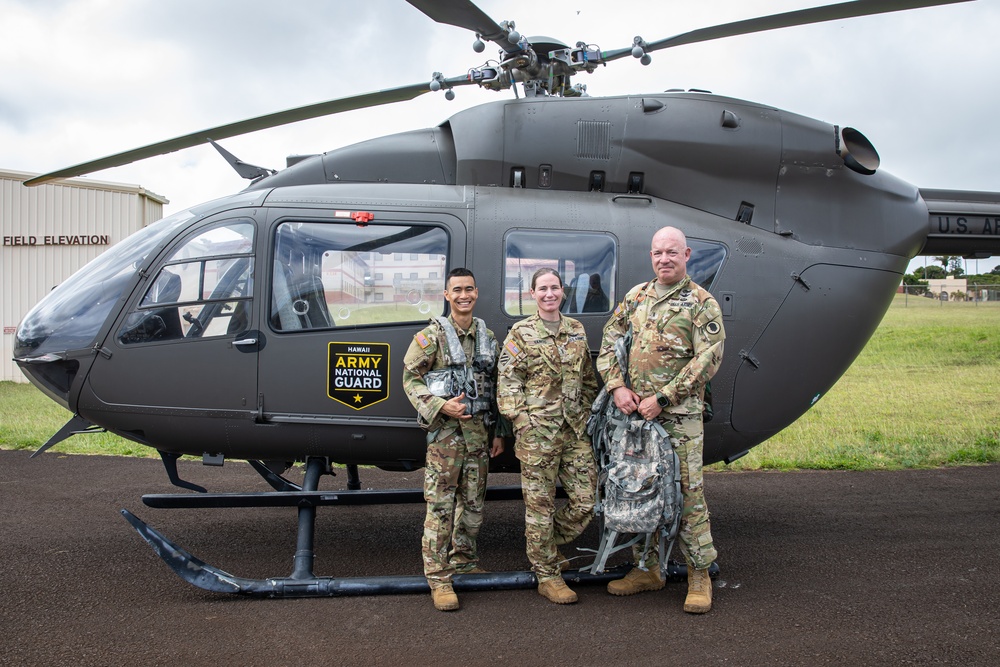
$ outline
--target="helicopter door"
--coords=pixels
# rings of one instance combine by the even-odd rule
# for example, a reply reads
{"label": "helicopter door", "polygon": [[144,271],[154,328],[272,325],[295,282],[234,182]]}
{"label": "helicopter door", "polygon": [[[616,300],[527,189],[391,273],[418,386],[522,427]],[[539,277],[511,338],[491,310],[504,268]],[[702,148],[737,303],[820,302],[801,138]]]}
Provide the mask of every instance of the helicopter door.
{"label": "helicopter door", "polygon": [[[152,277],[121,316],[104,348],[111,354],[98,356],[88,378],[97,399],[120,410],[135,406],[158,409],[172,420],[185,417],[224,416],[245,418],[254,408],[256,391],[256,346],[252,332],[255,222],[248,218],[229,219],[203,226],[180,241],[149,272]],[[153,417],[144,428],[152,428]]]}
{"label": "helicopter door", "polygon": [[[444,284],[448,268],[465,265],[465,225],[451,214],[375,212],[375,219],[365,225],[319,210],[308,216],[301,211],[279,212],[271,223],[273,251],[268,261],[264,322],[266,341],[259,353],[259,384],[264,422],[321,425],[367,424],[414,427],[415,414],[400,385],[403,357],[415,333],[431,318],[445,313]],[[322,430],[334,438],[344,430]]]}

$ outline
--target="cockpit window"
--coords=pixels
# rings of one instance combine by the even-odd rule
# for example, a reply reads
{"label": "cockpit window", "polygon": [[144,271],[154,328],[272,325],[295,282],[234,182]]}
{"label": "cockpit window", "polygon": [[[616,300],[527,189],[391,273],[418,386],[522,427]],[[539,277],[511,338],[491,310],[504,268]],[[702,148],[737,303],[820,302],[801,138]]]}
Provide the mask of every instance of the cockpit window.
{"label": "cockpit window", "polygon": [[560,310],[568,314],[595,313],[608,313],[615,302],[617,243],[612,235],[589,232],[551,232],[517,230],[509,232],[505,240],[504,285],[504,311],[513,316],[531,315],[538,309],[530,294],[531,277],[539,268],[555,269],[563,279],[565,299]]}
{"label": "cockpit window", "polygon": [[129,314],[119,334],[118,340],[124,344],[233,335],[249,330],[253,282],[254,259],[253,254],[254,225],[251,221],[239,220],[212,227],[189,238],[172,253],[161,268],[134,312]]}
{"label": "cockpit window", "polygon": [[447,269],[448,235],[442,228],[426,225],[371,225],[362,227],[352,223],[314,222],[286,222],[277,227],[272,279],[270,322],[276,331],[321,329],[336,326],[354,326],[425,321],[444,312],[444,282]]}
{"label": "cockpit window", "polygon": [[17,331],[14,350],[14,357],[23,358],[91,347],[114,306],[149,253],[175,234],[182,225],[189,223],[195,215],[189,211],[182,211],[145,227],[116,245],[89,263],[53,290],[24,317]]}

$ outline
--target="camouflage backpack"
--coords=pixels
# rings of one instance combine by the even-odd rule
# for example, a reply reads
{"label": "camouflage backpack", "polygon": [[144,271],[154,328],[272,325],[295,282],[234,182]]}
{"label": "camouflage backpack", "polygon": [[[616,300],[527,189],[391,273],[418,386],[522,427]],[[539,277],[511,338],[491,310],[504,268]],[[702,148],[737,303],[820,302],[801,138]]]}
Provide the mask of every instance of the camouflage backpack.
{"label": "camouflage backpack", "polygon": [[[602,389],[592,407],[588,426],[599,467],[596,513],[603,521],[602,536],[589,572],[598,574],[604,571],[607,560],[614,553],[641,543],[643,550],[638,564],[643,568],[648,551],[658,542],[661,572],[665,573],[670,552],[677,534],[683,503],[680,482],[679,461],[666,430],[656,421],[647,421],[637,414],[625,415],[618,409],[606,387]],[[616,342],[616,354],[628,387],[627,358],[632,331]],[[616,544],[621,535],[632,535],[623,544]]]}

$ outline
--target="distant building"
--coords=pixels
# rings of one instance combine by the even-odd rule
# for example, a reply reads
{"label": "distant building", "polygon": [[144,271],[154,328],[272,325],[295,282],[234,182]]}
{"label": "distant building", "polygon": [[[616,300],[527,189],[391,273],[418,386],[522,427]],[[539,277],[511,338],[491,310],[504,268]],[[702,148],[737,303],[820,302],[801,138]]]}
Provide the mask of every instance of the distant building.
{"label": "distant building", "polygon": [[3,329],[0,381],[27,381],[12,360],[14,335],[17,325],[30,308],[55,286],[112,246],[143,227],[162,218],[164,205],[168,200],[138,186],[85,179],[71,179],[30,188],[23,186],[23,182],[37,174],[0,169],[0,286],[0,319]]}
{"label": "distant building", "polygon": [[[937,298],[944,300],[965,300],[967,292],[967,280],[964,278],[956,278],[952,275],[942,279],[928,279],[928,293]],[[958,294],[962,294],[959,298]]]}

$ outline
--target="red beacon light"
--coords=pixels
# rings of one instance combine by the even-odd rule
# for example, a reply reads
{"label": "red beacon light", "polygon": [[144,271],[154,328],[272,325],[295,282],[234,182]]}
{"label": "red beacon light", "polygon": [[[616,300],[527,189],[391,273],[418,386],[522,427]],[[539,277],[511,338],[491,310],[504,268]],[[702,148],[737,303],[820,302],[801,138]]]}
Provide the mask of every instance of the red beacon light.
{"label": "red beacon light", "polygon": [[374,219],[374,215],[372,212],[362,211],[335,211],[333,215],[336,218],[349,218],[356,222],[358,226],[362,227],[366,226],[370,221]]}

